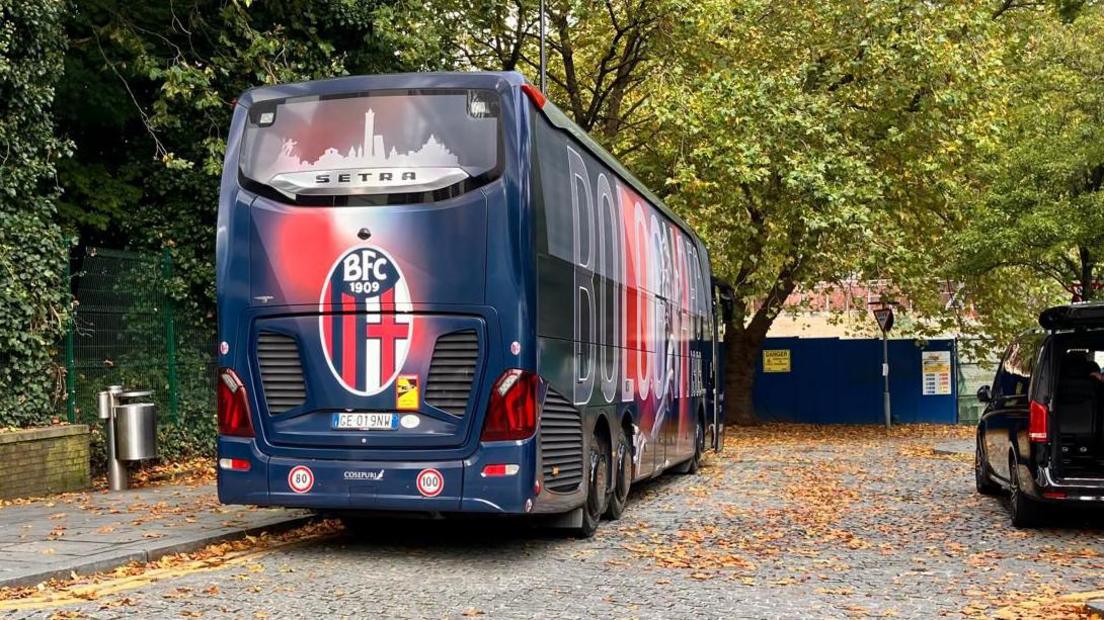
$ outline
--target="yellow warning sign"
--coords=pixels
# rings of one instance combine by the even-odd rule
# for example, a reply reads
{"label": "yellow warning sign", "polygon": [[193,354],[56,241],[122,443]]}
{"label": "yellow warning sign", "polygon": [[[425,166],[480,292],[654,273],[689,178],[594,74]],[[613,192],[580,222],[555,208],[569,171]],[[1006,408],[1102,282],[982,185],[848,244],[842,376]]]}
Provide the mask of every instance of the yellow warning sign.
{"label": "yellow warning sign", "polygon": [[787,349],[780,349],[776,350],[763,350],[763,371],[766,373],[787,373],[791,372],[791,352]]}
{"label": "yellow warning sign", "polygon": [[418,410],[420,402],[418,380],[417,375],[399,375],[396,380],[396,407],[400,410]]}

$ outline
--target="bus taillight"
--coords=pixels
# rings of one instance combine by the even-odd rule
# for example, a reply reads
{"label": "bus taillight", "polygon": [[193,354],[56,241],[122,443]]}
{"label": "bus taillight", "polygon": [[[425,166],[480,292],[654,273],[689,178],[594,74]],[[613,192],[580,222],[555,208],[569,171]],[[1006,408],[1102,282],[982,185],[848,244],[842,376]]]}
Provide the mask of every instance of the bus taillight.
{"label": "bus taillight", "polygon": [[520,440],[529,438],[535,433],[539,416],[539,398],[540,378],[534,373],[519,369],[508,369],[495,382],[481,437],[482,441]]}
{"label": "bus taillight", "polygon": [[232,369],[224,368],[220,370],[217,395],[217,412],[219,431],[221,435],[244,437],[254,437],[254,432],[250,418],[250,412],[245,388],[239,377]]}

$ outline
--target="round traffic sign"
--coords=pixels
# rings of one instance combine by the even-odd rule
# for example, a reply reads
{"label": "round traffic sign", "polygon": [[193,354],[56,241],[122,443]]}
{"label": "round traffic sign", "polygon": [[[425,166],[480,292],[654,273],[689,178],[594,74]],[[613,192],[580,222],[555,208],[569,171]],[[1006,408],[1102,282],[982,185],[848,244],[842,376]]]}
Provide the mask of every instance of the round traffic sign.
{"label": "round traffic sign", "polygon": [[299,494],[308,493],[312,488],[315,480],[313,472],[309,467],[302,465],[298,465],[291,469],[288,476],[288,484],[292,491]]}
{"label": "round traffic sign", "polygon": [[436,469],[429,468],[423,470],[418,474],[416,482],[418,491],[425,497],[434,497],[440,494],[443,489],[444,483],[442,474]]}

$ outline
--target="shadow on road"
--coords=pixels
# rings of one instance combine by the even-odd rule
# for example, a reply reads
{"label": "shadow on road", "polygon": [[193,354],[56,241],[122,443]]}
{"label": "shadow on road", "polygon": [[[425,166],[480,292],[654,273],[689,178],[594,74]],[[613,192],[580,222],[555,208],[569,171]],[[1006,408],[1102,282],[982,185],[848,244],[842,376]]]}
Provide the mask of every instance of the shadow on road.
{"label": "shadow on road", "polygon": [[[351,516],[347,514],[341,518],[344,528],[340,536],[341,542],[358,546],[381,545],[394,548],[423,549],[430,547],[459,548],[493,548],[504,549],[519,546],[546,545],[575,540],[570,530],[548,526],[547,517],[538,516],[450,515],[432,516],[413,514],[367,514]],[[683,477],[675,475],[663,475],[657,478],[636,483],[631,489],[628,508],[622,521],[632,518],[634,506],[660,494],[678,493],[674,488]],[[598,539],[618,524],[604,519],[597,534]]]}
{"label": "shadow on road", "polygon": [[[1035,531],[1062,534],[1104,534],[1104,507],[1094,504],[1070,504],[1046,504],[1040,507],[1041,516],[1039,525],[1033,528],[1029,528],[1021,531],[1030,532]],[[986,498],[998,512],[994,525],[1007,525],[1008,513],[1008,498],[1002,497]],[[1008,528],[1013,529],[1009,523]]]}

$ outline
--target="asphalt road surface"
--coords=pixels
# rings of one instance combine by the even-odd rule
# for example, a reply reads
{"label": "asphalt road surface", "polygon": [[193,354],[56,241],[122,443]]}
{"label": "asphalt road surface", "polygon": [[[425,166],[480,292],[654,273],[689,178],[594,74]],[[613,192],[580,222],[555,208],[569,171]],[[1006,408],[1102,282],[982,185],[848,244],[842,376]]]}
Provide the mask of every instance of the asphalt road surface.
{"label": "asphalt road surface", "polygon": [[742,433],[697,476],[665,476],[635,490],[627,514],[618,522],[604,522],[596,538],[582,541],[504,521],[380,522],[256,554],[217,568],[188,571],[136,588],[113,591],[109,586],[93,600],[9,613],[11,617],[460,618],[678,618],[1035,617],[1081,616],[1084,604],[1062,596],[1104,589],[1104,535],[1098,514],[1080,513],[1063,517],[1054,527],[1022,532],[1012,529],[1000,500],[975,494],[969,458],[934,453],[932,447],[970,432],[948,427],[910,427],[887,434],[879,429],[785,427],[769,426]]}

